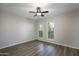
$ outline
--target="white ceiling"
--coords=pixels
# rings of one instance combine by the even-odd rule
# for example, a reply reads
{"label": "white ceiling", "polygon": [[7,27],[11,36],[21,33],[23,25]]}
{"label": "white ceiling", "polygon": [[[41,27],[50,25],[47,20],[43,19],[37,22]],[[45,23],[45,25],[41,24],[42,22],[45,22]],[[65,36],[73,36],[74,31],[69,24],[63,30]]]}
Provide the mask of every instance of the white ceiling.
{"label": "white ceiling", "polygon": [[[24,17],[28,19],[35,19],[33,20],[41,19],[45,19],[52,18],[56,15],[59,14],[73,10],[79,8],[79,4],[75,3],[77,4],[74,3],[74,4],[69,3],[71,4],[67,3],[58,3],[60,4],[56,3],[58,4],[54,3],[38,3],[40,4],[34,3],[0,3],[0,10],[3,10],[8,12],[13,13],[20,16]],[[46,13],[44,17],[38,16],[34,17],[32,13],[29,13],[29,11],[36,11],[36,7],[41,7],[43,11],[44,10],[45,11],[46,10],[47,11],[48,9],[49,13]]]}

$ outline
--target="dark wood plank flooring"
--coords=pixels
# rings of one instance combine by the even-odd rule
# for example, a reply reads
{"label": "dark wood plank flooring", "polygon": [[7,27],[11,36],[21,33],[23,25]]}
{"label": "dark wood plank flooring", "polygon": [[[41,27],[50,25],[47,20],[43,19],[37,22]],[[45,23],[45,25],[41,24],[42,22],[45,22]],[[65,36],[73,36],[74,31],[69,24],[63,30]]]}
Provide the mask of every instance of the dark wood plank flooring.
{"label": "dark wood plank flooring", "polygon": [[3,49],[0,49],[0,52],[4,53],[8,53],[9,56],[78,56],[79,54],[79,50],[78,49],[74,49],[62,46],[48,43],[40,41],[34,40],[36,41],[33,41],[26,43],[21,44],[7,48]]}

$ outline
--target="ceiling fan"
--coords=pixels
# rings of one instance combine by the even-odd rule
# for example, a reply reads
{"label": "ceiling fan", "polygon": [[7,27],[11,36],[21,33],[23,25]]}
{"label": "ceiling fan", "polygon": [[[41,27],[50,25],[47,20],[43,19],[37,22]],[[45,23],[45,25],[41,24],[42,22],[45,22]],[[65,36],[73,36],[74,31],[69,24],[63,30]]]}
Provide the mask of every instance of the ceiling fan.
{"label": "ceiling fan", "polygon": [[32,11],[29,11],[29,13],[35,13],[34,17],[35,16],[44,16],[44,13],[48,13],[48,11],[41,11],[41,9],[42,8],[38,7],[36,8],[36,12]]}

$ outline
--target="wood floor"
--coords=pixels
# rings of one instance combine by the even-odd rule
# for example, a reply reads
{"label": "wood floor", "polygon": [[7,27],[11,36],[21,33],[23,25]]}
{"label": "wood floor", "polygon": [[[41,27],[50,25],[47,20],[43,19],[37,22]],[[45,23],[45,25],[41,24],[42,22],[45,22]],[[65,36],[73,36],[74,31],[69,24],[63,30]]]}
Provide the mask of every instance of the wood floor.
{"label": "wood floor", "polygon": [[1,48],[0,52],[7,53],[8,53],[9,56],[78,56],[79,54],[79,50],[66,47],[57,45],[44,42],[35,40],[35,41],[30,42],[21,44],[19,45],[13,46],[8,48],[2,49]]}

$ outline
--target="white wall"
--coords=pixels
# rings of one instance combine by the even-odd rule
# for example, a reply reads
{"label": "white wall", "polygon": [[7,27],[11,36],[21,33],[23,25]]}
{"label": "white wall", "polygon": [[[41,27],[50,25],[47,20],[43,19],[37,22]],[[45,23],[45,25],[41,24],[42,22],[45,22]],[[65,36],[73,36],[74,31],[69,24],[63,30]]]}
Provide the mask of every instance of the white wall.
{"label": "white wall", "polygon": [[4,12],[0,12],[0,49],[3,48],[11,46],[22,43],[30,41],[34,39],[35,30],[34,21],[23,18],[10,13]]}
{"label": "white wall", "polygon": [[[74,48],[79,49],[79,14],[77,11],[76,13],[72,13],[64,14],[54,17],[56,18],[50,19],[44,19],[47,21],[42,20],[37,22],[39,23],[43,23],[44,25],[44,31],[43,29],[44,33],[43,31],[44,35],[45,36],[41,39],[38,37],[38,39],[43,41],[49,42],[60,45]],[[46,28],[47,24],[48,23],[45,23],[50,21],[55,23],[54,35],[54,39],[49,39],[47,36],[46,38],[47,34],[47,28],[46,30],[47,26]],[[37,32],[38,34],[38,31]],[[46,34],[45,35],[45,33],[46,33]]]}
{"label": "white wall", "polygon": [[79,49],[79,11],[74,11],[74,12],[67,14],[59,16],[56,18],[55,19],[55,35],[54,33],[55,37],[56,43],[62,45],[74,48]]}

